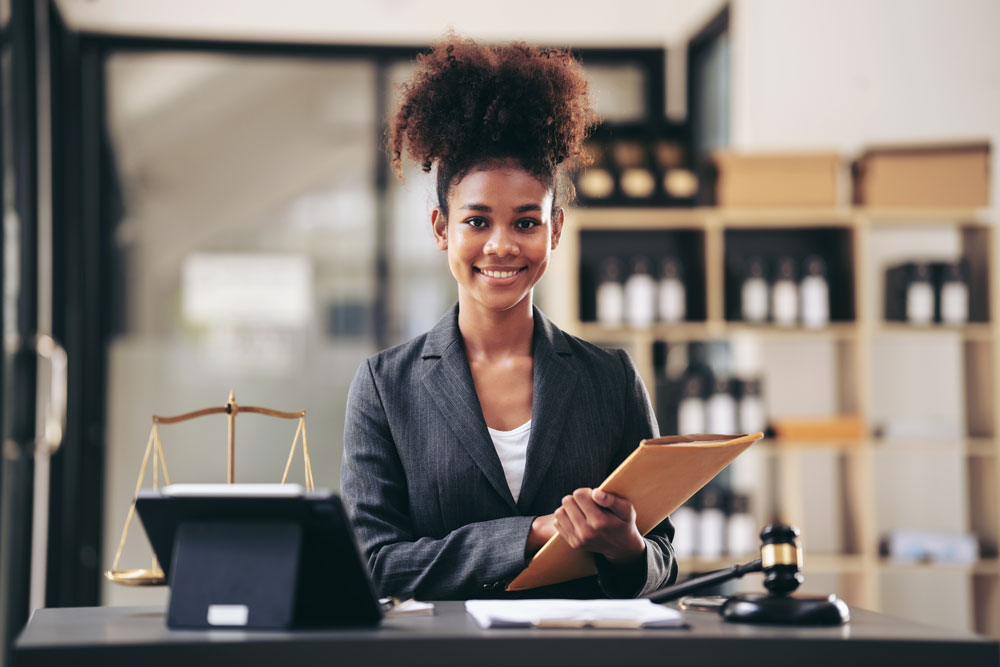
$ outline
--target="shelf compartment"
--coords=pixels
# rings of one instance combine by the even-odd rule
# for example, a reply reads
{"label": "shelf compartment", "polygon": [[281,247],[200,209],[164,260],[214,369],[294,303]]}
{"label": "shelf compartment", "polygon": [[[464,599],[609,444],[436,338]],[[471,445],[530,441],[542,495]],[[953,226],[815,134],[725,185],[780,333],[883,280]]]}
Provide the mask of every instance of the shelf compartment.
{"label": "shelf compartment", "polygon": [[865,503],[853,500],[853,489],[863,483],[864,470],[858,465],[859,457],[867,456],[863,450],[832,447],[811,446],[807,447],[774,447],[773,452],[774,488],[776,492],[774,513],[781,522],[796,526],[802,530],[801,541],[807,554],[841,554],[860,559],[874,546],[866,543],[865,531],[859,527],[863,517],[859,516]]}
{"label": "shelf compartment", "polygon": [[[969,329],[933,324],[922,326],[913,325],[912,331],[951,331],[960,330],[971,335],[989,335],[975,325],[991,322],[990,250],[993,231],[992,227],[979,224],[945,223],[900,223],[892,225],[872,227],[869,236],[871,277],[866,287],[872,295],[870,315],[875,322],[880,322],[895,330],[897,326],[907,326],[904,320],[887,321],[887,270],[911,262],[962,262],[967,273],[969,297],[968,311]],[[902,318],[904,293],[894,291],[893,309],[895,317]],[[894,290],[903,290],[906,286],[897,286]]]}
{"label": "shelf compartment", "polygon": [[682,265],[686,305],[686,321],[695,322],[706,320],[705,233],[698,229],[680,229],[660,230],[638,229],[594,230],[582,229],[579,238],[579,318],[584,323],[596,321],[596,294],[600,279],[600,268],[603,261],[609,257],[619,259],[623,268],[622,281],[628,277],[633,257],[643,256],[647,259],[654,279],[658,280],[658,269],[660,260],[666,257],[675,257]]}
{"label": "shelf compartment", "polygon": [[726,321],[742,322],[741,292],[745,267],[750,258],[759,257],[767,267],[769,287],[773,282],[773,273],[781,257],[790,257],[796,262],[799,272],[806,257],[812,255],[820,257],[826,265],[826,276],[829,289],[829,318],[832,323],[853,322],[856,318],[856,309],[854,301],[855,269],[853,250],[855,230],[849,226],[832,225],[828,222],[824,225],[774,228],[752,227],[724,230],[724,282],[725,298],[724,309]]}

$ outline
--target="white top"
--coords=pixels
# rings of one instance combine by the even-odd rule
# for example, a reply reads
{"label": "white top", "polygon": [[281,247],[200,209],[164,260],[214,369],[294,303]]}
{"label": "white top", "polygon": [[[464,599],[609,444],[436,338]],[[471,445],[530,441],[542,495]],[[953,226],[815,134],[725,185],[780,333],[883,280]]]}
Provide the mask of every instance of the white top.
{"label": "white top", "polygon": [[529,419],[526,423],[510,431],[502,431],[487,427],[503,468],[505,477],[515,502],[518,500],[524,474],[527,447],[531,431],[531,420]]}

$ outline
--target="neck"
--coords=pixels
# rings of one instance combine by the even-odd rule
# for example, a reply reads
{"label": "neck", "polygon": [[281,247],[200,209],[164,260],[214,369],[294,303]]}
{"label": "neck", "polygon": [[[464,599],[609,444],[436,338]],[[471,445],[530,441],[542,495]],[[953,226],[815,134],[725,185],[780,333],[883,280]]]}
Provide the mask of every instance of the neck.
{"label": "neck", "polygon": [[505,311],[495,311],[484,308],[460,291],[458,325],[462,335],[467,356],[470,361],[486,361],[517,356],[532,356],[533,318],[532,300],[530,294],[514,307]]}

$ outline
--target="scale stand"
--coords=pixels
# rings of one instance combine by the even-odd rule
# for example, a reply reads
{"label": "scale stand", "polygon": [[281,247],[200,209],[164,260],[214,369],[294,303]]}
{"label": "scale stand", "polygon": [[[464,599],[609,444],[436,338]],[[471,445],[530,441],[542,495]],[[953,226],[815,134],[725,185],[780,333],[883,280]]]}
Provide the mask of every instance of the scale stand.
{"label": "scale stand", "polygon": [[281,480],[283,485],[287,478],[300,435],[303,443],[304,472],[306,489],[310,491],[315,489],[305,423],[306,411],[288,412],[253,406],[239,406],[232,391],[225,406],[207,408],[171,417],[152,415],[152,427],[142,461],[135,489],[112,566],[104,573],[107,579],[118,584],[136,586],[159,586],[167,583],[162,569],[154,556],[151,567],[136,569],[120,569],[119,564],[131,524],[135,514],[136,500],[143,483],[151,454],[153,461],[153,489],[159,488],[159,473],[162,468],[164,483],[171,484],[159,432],[159,425],[179,423],[206,416],[220,414],[228,414],[228,438],[227,483],[232,484],[235,480],[235,420],[239,413],[253,413],[281,419],[298,419],[298,424]]}

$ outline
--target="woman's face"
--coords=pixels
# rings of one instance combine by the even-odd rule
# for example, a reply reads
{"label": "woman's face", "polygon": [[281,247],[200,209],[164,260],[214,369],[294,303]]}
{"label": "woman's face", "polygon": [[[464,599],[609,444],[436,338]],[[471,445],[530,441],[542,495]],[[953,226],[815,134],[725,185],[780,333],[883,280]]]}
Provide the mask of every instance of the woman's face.
{"label": "woman's face", "polygon": [[451,188],[448,197],[448,220],[438,208],[432,212],[432,224],[438,249],[447,250],[450,270],[458,283],[460,307],[469,307],[475,304],[492,311],[506,311],[523,302],[546,269],[551,251],[558,245],[563,215],[561,208],[553,211],[553,188],[517,166],[500,166],[471,171]]}

